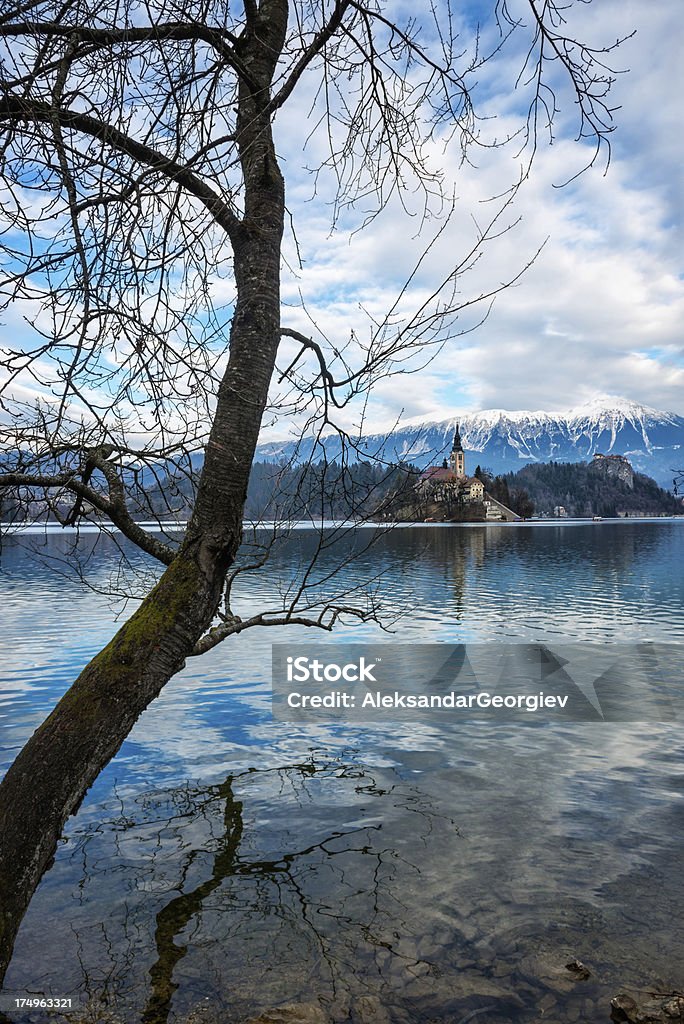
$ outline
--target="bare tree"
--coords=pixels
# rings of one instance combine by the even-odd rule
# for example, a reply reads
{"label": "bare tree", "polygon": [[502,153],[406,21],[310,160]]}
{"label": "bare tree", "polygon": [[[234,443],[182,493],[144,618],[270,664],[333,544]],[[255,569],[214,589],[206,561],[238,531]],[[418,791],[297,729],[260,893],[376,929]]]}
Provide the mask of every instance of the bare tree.
{"label": "bare tree", "polygon": [[[531,156],[543,131],[552,132],[561,71],[574,96],[582,137],[592,136],[599,153],[613,127],[608,103],[608,52],[565,34],[565,5],[529,0],[517,16],[506,3],[495,7],[501,38],[487,56],[476,38],[472,57],[463,58],[449,6],[427,5],[423,21],[396,22],[377,0],[243,0],[243,5],[213,0],[5,0],[0,15],[0,131],[3,269],[0,296],[10,317],[21,307],[36,341],[1,350],[4,447],[0,487],[10,499],[41,501],[62,523],[107,522],[164,567],[159,579],[110,643],[91,661],[15,761],[0,789],[0,979],[9,960],[18,924],[55,848],[62,826],[143,711],[189,657],[252,625],[298,622],[330,629],[342,614],[366,616],[374,609],[344,599],[313,607],[303,589],[276,611],[242,622],[229,605],[243,530],[243,505],[263,414],[270,400],[305,417],[306,428],[319,431],[335,422],[335,410],[355,396],[366,400],[374,379],[412,366],[411,358],[460,329],[456,317],[476,301],[484,312],[502,283],[465,301],[459,294],[461,277],[510,223],[510,189],[467,250],[412,315],[404,313],[411,280],[365,342],[327,339],[312,325],[311,336],[281,321],[280,274],[286,210],[284,181],[274,142],[273,123],[309,80],[311,129],[329,149],[322,167],[336,179],[334,221],[361,202],[366,223],[391,201],[419,188],[426,206],[449,202],[448,187],[427,157],[432,144],[457,145],[463,158],[481,143],[471,89],[476,74],[513,32],[527,32],[529,51],[521,74],[531,97],[520,138]],[[135,510],[168,471],[199,476],[191,515],[181,543],[141,529]]]}

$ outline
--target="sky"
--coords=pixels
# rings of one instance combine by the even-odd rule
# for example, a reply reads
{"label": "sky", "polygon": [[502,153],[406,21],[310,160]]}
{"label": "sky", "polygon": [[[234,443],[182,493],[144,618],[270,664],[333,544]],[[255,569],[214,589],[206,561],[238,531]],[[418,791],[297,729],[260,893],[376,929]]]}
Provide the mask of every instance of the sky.
{"label": "sky", "polygon": [[[491,238],[456,281],[459,302],[467,306],[450,328],[434,336],[444,346],[419,349],[401,374],[378,379],[370,393],[340,412],[337,421],[346,428],[381,432],[400,422],[443,419],[484,409],[564,411],[605,393],[684,415],[682,177],[684,134],[681,128],[680,98],[684,93],[680,4],[675,0],[595,0],[565,6],[571,33],[600,47],[629,36],[608,59],[618,73],[609,98],[615,110],[610,163],[604,150],[591,167],[592,144],[577,141],[576,105],[566,79],[555,69],[557,107],[553,143],[540,131],[535,158],[511,205],[501,211],[502,200],[528,163],[517,142],[492,147],[491,143],[518,132],[530,97],[519,75],[529,35],[524,25],[468,80],[479,116],[480,141],[462,162],[458,141],[436,136],[423,150],[427,166],[442,175],[444,194],[456,197],[448,221],[436,200],[425,209],[424,194],[409,173],[403,195],[391,197],[378,216],[366,223],[370,199],[334,217],[335,170],[313,173],[328,157],[326,132],[316,128],[318,75],[305,76],[274,122],[277,150],[285,177],[288,212],[283,268],[283,324],[347,353],[353,365],[358,365],[357,339],[366,340],[390,309],[397,319],[407,321],[472,249],[478,230],[498,215]],[[450,7],[464,63],[474,51],[478,27],[480,55],[500,45],[493,0],[465,0]],[[388,0],[385,11],[398,22],[420,17],[431,7],[408,0]],[[268,414],[262,440],[291,436],[303,422]],[[19,306],[5,315],[9,331],[26,331]],[[215,295],[230,308],[232,284],[216,280]],[[508,0],[507,7],[529,21],[528,0]],[[280,366],[286,366],[297,349],[296,342],[285,341]],[[33,383],[16,382],[16,395],[31,400]],[[493,305],[470,303],[499,290]],[[428,27],[422,36],[427,50],[435,51]]]}
{"label": "sky", "polygon": [[[516,275],[544,242],[543,250],[515,286],[499,294],[486,322],[474,332],[449,341],[430,365],[410,378],[399,376],[379,382],[365,411],[367,429],[383,429],[400,417],[405,421],[441,419],[462,411],[568,409],[601,394],[617,395],[663,410],[684,414],[684,281],[682,275],[682,175],[684,140],[678,96],[684,95],[683,63],[680,58],[681,8],[672,0],[647,5],[633,0],[598,0],[576,8],[579,31],[600,45],[635,32],[610,59],[616,68],[630,70],[618,76],[610,96],[616,124],[609,167],[604,157],[564,187],[559,187],[583,167],[590,150],[577,142],[572,98],[562,86],[558,94],[559,114],[553,146],[541,139],[529,177],[521,188],[507,220],[520,222],[488,248],[472,273],[459,284],[466,299],[488,290]],[[391,304],[436,221],[415,238],[419,216],[407,217],[395,202],[366,229],[351,235],[352,218],[331,234],[324,203],[307,203],[312,181],[298,170],[298,124],[305,97],[301,96],[277,127],[280,150],[286,154],[288,193],[304,268],[284,282],[284,322],[302,329],[312,329],[296,303],[303,294],[309,315],[329,338],[338,340],[369,330],[365,310],[377,315]],[[472,217],[481,223],[494,206],[485,200],[511,184],[521,163],[513,146],[472,154],[473,166],[460,167],[456,153],[435,148],[431,156],[453,183],[460,203],[408,297],[416,304],[467,245]],[[515,87],[522,34],[480,73],[476,95],[489,118],[482,131],[501,136],[518,126],[525,94]],[[467,43],[478,16],[484,42],[493,40],[492,6],[479,1],[466,7],[462,38]],[[413,212],[417,214],[420,199],[413,197]],[[357,408],[345,414],[353,423]]]}

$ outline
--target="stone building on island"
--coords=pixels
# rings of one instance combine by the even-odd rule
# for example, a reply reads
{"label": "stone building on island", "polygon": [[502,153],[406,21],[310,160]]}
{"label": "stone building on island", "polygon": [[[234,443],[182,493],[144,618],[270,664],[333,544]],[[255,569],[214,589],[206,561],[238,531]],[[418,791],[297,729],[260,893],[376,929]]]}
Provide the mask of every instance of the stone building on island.
{"label": "stone building on island", "polygon": [[441,466],[430,466],[423,471],[416,485],[416,492],[421,501],[445,506],[447,511],[459,508],[467,513],[469,505],[475,513],[478,505],[480,510],[480,518],[500,521],[520,518],[486,493],[483,482],[477,477],[466,475],[465,456],[460,434],[459,424],[457,424],[452,448],[448,461],[445,458]]}

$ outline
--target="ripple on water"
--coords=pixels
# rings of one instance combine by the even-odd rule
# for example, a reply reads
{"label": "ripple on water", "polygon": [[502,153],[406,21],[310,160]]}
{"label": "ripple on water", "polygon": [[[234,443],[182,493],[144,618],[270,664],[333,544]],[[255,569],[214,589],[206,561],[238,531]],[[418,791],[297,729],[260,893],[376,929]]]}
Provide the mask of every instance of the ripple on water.
{"label": "ripple on water", "polygon": [[[393,723],[367,727],[274,723],[270,716],[270,644],[281,639],[312,639],[308,630],[248,632],[178,675],[145,714],[67,827],[66,836],[25,920],[8,984],[26,986],[39,962],[44,987],[75,992],[106,992],[124,1019],[138,1020],[155,987],[171,982],[176,1020],[207,998],[233,1020],[266,1005],[318,997],[337,1020],[362,996],[376,996],[396,1020],[508,1022],[602,1020],[616,988],[661,983],[683,987],[684,935],[674,926],[672,910],[684,902],[679,840],[684,830],[684,738],[678,725],[462,723],[457,727]],[[665,523],[487,530],[403,530],[384,538],[364,566],[370,576],[382,569],[381,592],[390,609],[408,605],[409,614],[389,636],[370,624],[356,631],[347,625],[326,642],[585,639],[612,643],[645,638],[684,642],[684,582],[671,566],[684,564],[684,528]],[[51,575],[16,551],[8,558],[3,550],[0,651],[5,762],[38,724],[84,663],[117,629],[108,600]],[[272,601],[280,578],[291,578],[309,542],[304,534],[269,567],[256,589],[246,579],[236,594],[237,612]],[[592,967],[593,978],[584,985],[567,981],[562,965],[577,956]],[[105,547],[90,567],[97,583],[110,578],[114,555]],[[360,568],[350,566],[346,582],[358,583]],[[45,921],[50,921],[51,944],[44,944]]]}

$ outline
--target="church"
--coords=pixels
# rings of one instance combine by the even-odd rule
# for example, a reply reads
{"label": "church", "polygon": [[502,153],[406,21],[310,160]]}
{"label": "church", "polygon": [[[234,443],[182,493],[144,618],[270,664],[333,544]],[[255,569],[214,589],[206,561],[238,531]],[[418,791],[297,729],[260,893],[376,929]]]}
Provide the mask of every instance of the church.
{"label": "church", "polygon": [[419,478],[416,489],[421,498],[433,501],[450,503],[455,501],[462,502],[483,502],[485,492],[483,483],[476,477],[470,477],[466,475],[465,456],[460,435],[459,424],[457,424],[452,448],[448,462],[445,458],[441,466],[433,466],[426,468]]}

